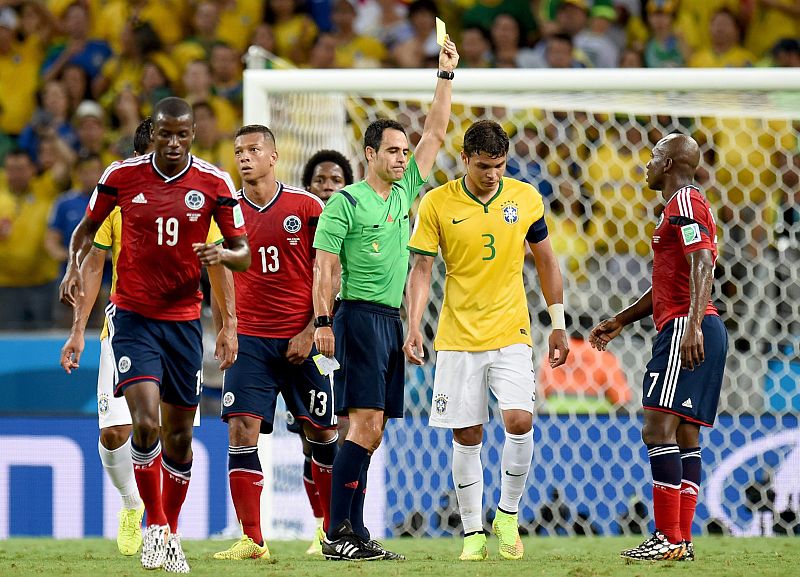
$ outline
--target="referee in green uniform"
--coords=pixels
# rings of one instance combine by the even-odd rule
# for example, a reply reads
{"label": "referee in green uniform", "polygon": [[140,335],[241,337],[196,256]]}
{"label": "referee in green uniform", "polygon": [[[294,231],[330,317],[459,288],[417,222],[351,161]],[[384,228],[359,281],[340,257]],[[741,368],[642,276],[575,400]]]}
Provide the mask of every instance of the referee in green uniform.
{"label": "referee in green uniform", "polygon": [[[320,218],[313,246],[317,251],[314,272],[313,294],[316,328],[314,341],[321,354],[336,357],[342,367],[334,373],[334,407],[337,414],[350,416],[350,426],[347,438],[334,461],[331,504],[331,518],[322,552],[329,559],[401,559],[399,555],[387,551],[371,539],[363,521],[364,500],[370,456],[380,443],[387,418],[402,418],[404,378],[403,329],[399,314],[408,268],[409,212],[412,204],[429,175],[445,138],[451,110],[451,83],[459,57],[454,43],[447,38],[440,52],[438,78],[435,93],[416,152],[412,157],[404,127],[395,121],[383,119],[371,123],[365,132],[364,147],[368,166],[366,179],[348,186],[331,196]],[[334,320],[331,315],[333,300],[333,274],[341,262],[341,304]]]}

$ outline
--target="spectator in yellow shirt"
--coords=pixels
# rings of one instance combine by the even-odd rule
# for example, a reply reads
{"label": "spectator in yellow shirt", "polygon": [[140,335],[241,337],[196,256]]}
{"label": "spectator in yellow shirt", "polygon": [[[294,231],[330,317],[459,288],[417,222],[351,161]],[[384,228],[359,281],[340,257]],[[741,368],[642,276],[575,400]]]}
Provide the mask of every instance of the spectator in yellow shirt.
{"label": "spectator in yellow shirt", "polygon": [[205,102],[211,106],[217,119],[220,131],[224,134],[232,137],[239,124],[239,116],[234,106],[225,99],[213,94],[212,89],[212,78],[209,63],[203,60],[198,60],[189,63],[184,71],[182,82],[185,92],[183,96],[190,104]]}
{"label": "spectator in yellow shirt", "polygon": [[800,35],[800,0],[758,0],[747,27],[745,47],[759,58],[767,55],[777,42],[783,38],[792,38],[797,39]]}
{"label": "spectator in yellow shirt", "polygon": [[297,0],[266,0],[265,21],[272,25],[275,42],[275,54],[294,63],[299,66],[307,63],[311,48],[318,33],[318,28],[312,19],[300,9]]}
{"label": "spectator in yellow shirt", "polygon": [[337,68],[375,68],[380,67],[382,62],[386,59],[388,54],[384,45],[376,38],[356,34],[354,27],[357,13],[355,7],[349,0],[337,0],[334,4],[332,12],[332,19],[335,28],[336,50],[335,63]]}
{"label": "spectator in yellow shirt", "polygon": [[53,306],[56,301],[58,263],[44,252],[44,241],[48,215],[58,191],[55,186],[46,186],[42,183],[34,186],[35,164],[27,153],[17,149],[8,153],[4,162],[5,180],[0,183],[0,260],[3,264],[0,268],[0,330],[26,330],[50,328],[53,317]]}
{"label": "spectator in yellow shirt", "polygon": [[[0,84],[3,88],[0,92],[0,133],[15,135],[19,134],[30,119],[36,107],[36,94],[39,84],[39,70],[42,60],[41,49],[36,45],[19,43],[16,37],[19,20],[15,11],[11,7],[0,8]],[[13,85],[13,90],[5,89]]]}
{"label": "spectator in yellow shirt", "polygon": [[710,27],[710,48],[697,52],[690,58],[689,67],[715,68],[722,67],[739,67],[752,66],[756,60],[752,53],[741,46],[742,29],[734,13],[727,9],[722,9],[715,13],[711,20]]}
{"label": "spectator in yellow shirt", "polygon": [[219,129],[213,107],[208,102],[196,102],[192,107],[194,112],[195,126],[195,138],[192,148],[192,153],[199,158],[211,163],[230,174],[237,187],[241,186],[232,139],[222,133]]}

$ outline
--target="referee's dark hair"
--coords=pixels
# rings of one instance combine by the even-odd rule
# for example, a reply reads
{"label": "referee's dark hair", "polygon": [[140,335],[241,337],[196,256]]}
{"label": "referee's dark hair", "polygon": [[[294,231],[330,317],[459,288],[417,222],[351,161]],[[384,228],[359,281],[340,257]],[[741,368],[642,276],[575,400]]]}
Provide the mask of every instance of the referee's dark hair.
{"label": "referee's dark hair", "polygon": [[134,137],[133,146],[135,154],[140,156],[146,154],[152,142],[152,134],[153,126],[152,117],[148,116],[137,126]]}
{"label": "referee's dark hair", "polygon": [[397,130],[405,134],[405,130],[401,124],[394,120],[384,118],[376,120],[369,124],[365,132],[364,139],[364,148],[370,147],[377,151],[379,150],[383,134],[386,129],[392,129]]}
{"label": "referee's dark hair", "polygon": [[475,154],[485,153],[493,158],[499,158],[507,155],[509,150],[509,137],[502,127],[497,122],[490,120],[481,120],[472,124],[467,130],[464,136],[464,142],[463,151],[469,157]]}
{"label": "referee's dark hair", "polygon": [[333,150],[320,150],[310,157],[304,168],[301,182],[304,188],[308,188],[311,184],[315,168],[320,164],[326,162],[330,162],[337,165],[341,168],[346,186],[354,183],[354,177],[352,167],[347,158],[340,152]]}

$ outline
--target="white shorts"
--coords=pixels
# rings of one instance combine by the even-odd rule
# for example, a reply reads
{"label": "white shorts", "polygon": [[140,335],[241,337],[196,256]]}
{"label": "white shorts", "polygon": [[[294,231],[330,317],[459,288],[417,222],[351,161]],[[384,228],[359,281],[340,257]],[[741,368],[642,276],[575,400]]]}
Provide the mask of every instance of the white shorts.
{"label": "white shorts", "polygon": [[488,394],[490,389],[497,400],[501,410],[518,409],[533,413],[535,400],[535,377],[532,360],[532,348],[525,344],[514,344],[500,349],[480,352],[456,351],[438,351],[437,356],[431,412],[429,426],[454,429],[463,428],[485,423],[489,421]]}
{"label": "white shorts", "polygon": [[102,429],[114,426],[131,425],[132,421],[126,399],[122,397],[117,398],[113,396],[115,362],[109,339],[104,337],[100,344],[100,355],[97,388],[97,393],[99,428]]}
{"label": "white shorts", "polygon": [[[101,351],[100,355],[97,388],[98,420],[100,429],[116,426],[131,425],[132,421],[126,399],[122,397],[114,397],[114,374],[115,362],[109,339],[104,337],[100,344]],[[195,413],[194,426],[200,426],[200,409],[199,404]]]}

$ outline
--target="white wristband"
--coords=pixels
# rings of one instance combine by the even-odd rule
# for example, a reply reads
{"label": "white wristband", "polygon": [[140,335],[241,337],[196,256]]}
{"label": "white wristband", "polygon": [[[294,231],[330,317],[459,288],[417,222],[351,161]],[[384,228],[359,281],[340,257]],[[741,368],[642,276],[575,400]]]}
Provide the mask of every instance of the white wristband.
{"label": "white wristband", "polygon": [[552,329],[554,330],[559,329],[564,331],[566,328],[564,306],[562,303],[556,303],[548,306],[548,311],[550,316]]}

